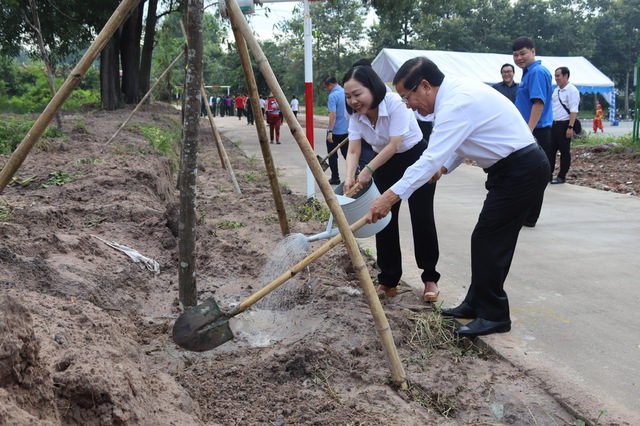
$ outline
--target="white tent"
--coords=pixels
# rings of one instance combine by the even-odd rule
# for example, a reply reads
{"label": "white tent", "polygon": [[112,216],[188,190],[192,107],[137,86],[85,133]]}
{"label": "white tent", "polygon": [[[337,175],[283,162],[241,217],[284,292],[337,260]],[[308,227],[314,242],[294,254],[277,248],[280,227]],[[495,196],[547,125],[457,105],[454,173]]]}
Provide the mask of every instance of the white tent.
{"label": "white tent", "polygon": [[[512,55],[504,54],[440,51],[432,50],[416,50],[392,49],[384,48],[372,62],[373,68],[385,82],[391,82],[395,74],[402,64],[408,60],[418,56],[425,56],[434,62],[446,76],[474,78],[488,84],[496,83],[501,81],[500,69],[504,63],[514,64]],[[553,74],[558,67],[565,66],[570,69],[570,82],[578,88],[581,93],[600,93],[610,104],[615,84],[583,56],[569,57],[535,56]],[[522,75],[522,70],[515,66],[515,81],[520,82]],[[551,81],[555,86],[555,80]]]}

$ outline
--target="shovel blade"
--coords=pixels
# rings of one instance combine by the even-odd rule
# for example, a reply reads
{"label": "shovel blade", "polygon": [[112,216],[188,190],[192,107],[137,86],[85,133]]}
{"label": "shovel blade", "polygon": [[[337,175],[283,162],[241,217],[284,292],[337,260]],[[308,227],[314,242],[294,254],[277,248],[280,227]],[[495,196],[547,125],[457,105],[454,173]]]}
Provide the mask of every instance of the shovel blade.
{"label": "shovel blade", "polygon": [[179,346],[190,351],[200,352],[210,350],[232,339],[233,335],[229,325],[229,319],[220,309],[216,302],[213,298],[208,301],[189,309],[179,316],[174,325],[172,333],[174,342]]}
{"label": "shovel blade", "polygon": [[322,166],[323,171],[325,171],[329,168],[329,164],[327,162],[327,158],[323,158],[318,155],[317,154],[317,159],[320,164],[321,168]]}

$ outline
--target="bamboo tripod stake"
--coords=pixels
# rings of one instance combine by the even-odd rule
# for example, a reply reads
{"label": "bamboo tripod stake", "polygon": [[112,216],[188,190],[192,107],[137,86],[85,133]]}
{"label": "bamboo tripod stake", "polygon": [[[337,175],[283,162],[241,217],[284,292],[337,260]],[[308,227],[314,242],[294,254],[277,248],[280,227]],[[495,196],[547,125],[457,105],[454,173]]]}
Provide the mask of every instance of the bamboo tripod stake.
{"label": "bamboo tripod stake", "polygon": [[0,173],[0,193],[2,192],[25,159],[29,152],[37,142],[59,109],[73,91],[93,62],[109,41],[116,30],[126,18],[133,7],[137,5],[140,0],[124,0],[114,12],[94,41],[68,77],[58,92],[53,97],[11,156]]}
{"label": "bamboo tripod stake", "polygon": [[109,144],[119,133],[128,123],[133,116],[147,99],[155,88],[168,72],[177,62],[184,54],[184,50],[181,50],[181,52],[174,60],[165,70],[152,86],[149,90],[140,101],[138,104],[123,123],[113,135],[105,144]]}
{"label": "bamboo tripod stake", "polygon": [[251,104],[255,119],[259,142],[272,192],[283,237],[289,234],[290,230],[285,208],[277,176],[276,168],[273,159],[268,139],[265,120],[263,115],[256,112],[261,110],[259,100],[259,95],[246,43],[238,27],[237,21],[234,15],[230,15],[231,24],[246,80],[249,90]]}
{"label": "bamboo tripod stake", "polygon": [[[221,141],[221,138],[214,121],[207,99],[206,91],[204,86],[204,82],[202,82],[201,91],[201,102],[204,102],[209,122],[212,129],[215,144],[218,151],[223,168],[228,170],[236,193],[241,195],[241,191],[234,172],[225,149]],[[187,34],[182,19],[180,25],[183,35],[184,40],[188,48]]]}
{"label": "bamboo tripod stake", "polygon": [[290,125],[290,129],[303,154],[308,165],[311,170],[343,237],[346,248],[355,270],[358,274],[360,284],[373,317],[377,331],[390,362],[392,380],[395,386],[406,389],[407,385],[405,374],[392,336],[388,321],[385,315],[352,231],[332,189],[328,182],[320,165],[302,129],[292,111],[267,59],[248,25],[236,0],[226,0],[228,15],[233,16],[255,59],[262,72],[269,87],[276,99],[286,120]]}

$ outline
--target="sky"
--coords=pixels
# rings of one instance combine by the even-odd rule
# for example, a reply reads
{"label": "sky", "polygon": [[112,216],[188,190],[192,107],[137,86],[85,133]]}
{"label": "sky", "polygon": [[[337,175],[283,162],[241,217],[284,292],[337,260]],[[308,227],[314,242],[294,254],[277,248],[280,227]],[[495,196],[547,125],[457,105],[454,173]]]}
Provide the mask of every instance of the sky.
{"label": "sky", "polygon": [[[259,39],[263,41],[270,39],[274,32],[274,26],[275,24],[291,18],[293,9],[297,6],[302,10],[304,6],[302,1],[293,1],[289,2],[264,3],[263,6],[255,5],[255,13],[248,16],[248,21],[250,26]],[[366,20],[365,25],[370,25],[373,21],[375,14],[371,11]],[[313,25],[313,16],[312,18],[312,27]]]}

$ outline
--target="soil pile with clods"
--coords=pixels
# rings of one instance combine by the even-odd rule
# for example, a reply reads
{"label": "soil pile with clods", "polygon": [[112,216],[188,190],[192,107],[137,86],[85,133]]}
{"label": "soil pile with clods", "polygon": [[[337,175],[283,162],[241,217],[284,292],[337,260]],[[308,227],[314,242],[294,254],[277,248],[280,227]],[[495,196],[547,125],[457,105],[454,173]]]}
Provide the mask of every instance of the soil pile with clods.
{"label": "soil pile with clods", "polygon": [[[382,302],[408,379],[408,390],[394,389],[388,361],[346,250],[341,244],[278,289],[269,298],[229,321],[236,338],[210,351],[199,353],[181,350],[170,338],[173,324],[182,311],[178,302],[178,202],[176,161],[157,155],[140,129],[152,125],[169,133],[180,124],[181,113],[168,105],[145,106],[111,144],[105,144],[131,111],[90,112],[63,115],[64,137],[43,142],[33,149],[9,186],[0,195],[0,207],[4,213],[0,235],[0,424],[23,425],[348,425],[569,424],[573,418],[545,389],[545,385],[487,351],[451,339],[451,325],[443,322],[410,286],[402,285],[398,297]],[[223,309],[232,308],[262,286],[274,252],[283,239],[262,159],[247,158],[237,146],[223,140],[242,193],[236,194],[228,171],[221,167],[208,123],[202,121],[198,168],[197,287],[200,302],[213,296]],[[317,208],[282,188],[291,232],[309,235],[324,231],[323,223],[302,220],[303,214]],[[375,261],[366,257],[368,269],[375,276]],[[309,252],[318,247],[322,242],[312,243]]]}

